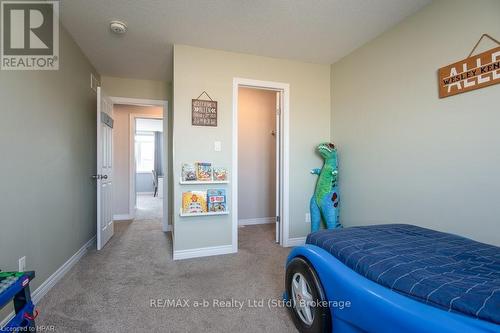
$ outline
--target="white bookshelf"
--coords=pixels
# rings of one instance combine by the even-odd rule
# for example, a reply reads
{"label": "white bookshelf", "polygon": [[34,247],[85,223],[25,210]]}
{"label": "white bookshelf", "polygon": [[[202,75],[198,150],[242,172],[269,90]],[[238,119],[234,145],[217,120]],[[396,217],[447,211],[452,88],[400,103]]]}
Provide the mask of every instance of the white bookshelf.
{"label": "white bookshelf", "polygon": [[190,217],[209,216],[213,216],[224,215],[228,215],[229,213],[229,211],[219,212],[215,212],[197,213],[183,213],[181,208],[180,212],[180,216],[183,217]]}
{"label": "white bookshelf", "polygon": [[179,178],[179,184],[184,185],[202,185],[221,184],[229,184],[229,182],[228,180],[222,181],[215,180],[209,181],[185,181],[181,179],[183,178]]}

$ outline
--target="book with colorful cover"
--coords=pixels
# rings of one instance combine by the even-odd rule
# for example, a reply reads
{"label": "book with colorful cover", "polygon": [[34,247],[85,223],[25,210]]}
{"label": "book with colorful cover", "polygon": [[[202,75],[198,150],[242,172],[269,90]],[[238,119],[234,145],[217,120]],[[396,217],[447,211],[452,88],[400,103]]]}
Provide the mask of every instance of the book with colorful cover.
{"label": "book with colorful cover", "polygon": [[214,167],[213,170],[213,180],[216,181],[227,181],[227,170],[226,168],[218,167]]}
{"label": "book with colorful cover", "polygon": [[223,189],[210,189],[207,191],[208,211],[211,212],[225,212],[227,207],[226,196],[226,191]]}
{"label": "book with colorful cover", "polygon": [[189,192],[184,192],[182,196],[182,211],[184,214],[205,213],[207,212],[207,192],[203,191],[191,191]]}
{"label": "book with colorful cover", "polygon": [[196,167],[194,163],[183,163],[182,168],[182,180],[185,181],[196,181]]}
{"label": "book with colorful cover", "polygon": [[203,162],[200,162],[196,163],[196,177],[198,181],[212,181],[212,167],[211,163]]}

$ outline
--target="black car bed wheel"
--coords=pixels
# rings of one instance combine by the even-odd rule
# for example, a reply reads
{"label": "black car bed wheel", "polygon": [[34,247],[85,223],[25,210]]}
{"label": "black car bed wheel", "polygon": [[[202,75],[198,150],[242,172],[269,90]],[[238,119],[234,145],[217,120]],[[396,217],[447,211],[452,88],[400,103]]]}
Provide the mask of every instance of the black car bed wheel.
{"label": "black car bed wheel", "polygon": [[297,257],[290,262],[287,267],[285,281],[286,290],[291,304],[289,308],[295,325],[300,332],[314,333],[323,332],[331,332],[331,319],[329,307],[321,302],[326,303],[326,299],[324,291],[315,271],[305,259]]}

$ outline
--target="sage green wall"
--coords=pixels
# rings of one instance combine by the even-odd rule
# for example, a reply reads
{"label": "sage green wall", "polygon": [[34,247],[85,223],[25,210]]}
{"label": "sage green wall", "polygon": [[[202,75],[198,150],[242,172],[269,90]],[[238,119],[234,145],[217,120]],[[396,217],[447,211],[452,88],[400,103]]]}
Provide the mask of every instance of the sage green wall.
{"label": "sage green wall", "polygon": [[[500,162],[500,110],[499,105],[500,85],[493,86],[443,99],[438,98],[437,69],[466,57],[481,35],[486,32],[500,40],[500,0],[437,0],[389,31],[354,52],[332,66],[332,138],[339,147],[340,161],[341,219],[346,226],[382,223],[408,223],[454,233],[492,244],[500,244],[500,176],[498,169]],[[486,42],[479,51],[493,47],[494,43]]]}
{"label": "sage green wall", "polygon": [[[174,85],[173,89],[174,109],[174,158],[173,162],[174,190],[175,250],[181,250],[231,244],[231,216],[191,218],[183,218],[179,216],[182,192],[196,187],[179,185],[177,180],[181,173],[182,162],[210,161],[217,165],[227,167],[230,171],[230,178],[232,182],[232,100],[233,78],[238,77],[260,80],[290,83],[290,237],[306,236],[311,225],[305,222],[305,215],[309,210],[309,200],[312,194],[316,178],[308,173],[311,168],[321,166],[321,160],[316,154],[314,148],[318,143],[330,140],[330,66],[313,64],[199,48],[181,45],[175,45],[174,50]],[[218,127],[191,127],[191,100],[199,95],[206,90],[214,100],[218,101]],[[222,141],[222,152],[214,152],[214,141]],[[226,186],[229,204],[231,208],[231,186]],[[252,198],[240,198],[240,200],[252,200]]]}
{"label": "sage green wall", "polygon": [[103,89],[109,96],[120,97],[144,99],[166,100],[170,101],[172,88],[171,83],[164,81],[143,80],[137,79],[121,78],[105,76],[102,76],[101,81]]}
{"label": "sage green wall", "polygon": [[0,171],[0,270],[17,270],[19,257],[26,256],[27,270],[35,270],[37,276],[33,284],[33,291],[96,234],[96,193],[95,182],[90,176],[96,172],[96,94],[90,87],[90,74],[95,70],[62,26],[60,36],[60,71],[0,71],[0,152],[1,156]]}

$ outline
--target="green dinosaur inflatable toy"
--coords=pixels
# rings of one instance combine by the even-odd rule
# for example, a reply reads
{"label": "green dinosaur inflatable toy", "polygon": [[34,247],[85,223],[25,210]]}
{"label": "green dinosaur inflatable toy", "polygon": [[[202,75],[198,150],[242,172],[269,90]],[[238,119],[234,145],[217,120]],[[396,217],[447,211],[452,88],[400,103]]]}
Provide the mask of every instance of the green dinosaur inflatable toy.
{"label": "green dinosaur inflatable toy", "polygon": [[320,230],[321,220],[325,224],[327,229],[341,228],[342,226],[339,222],[339,216],[338,211],[339,199],[337,182],[338,176],[338,172],[337,151],[334,144],[330,143],[322,143],[317,148],[318,153],[324,158],[324,164],[321,169],[317,168],[310,171],[313,174],[319,175],[314,194],[310,203],[311,225],[311,233]]}

